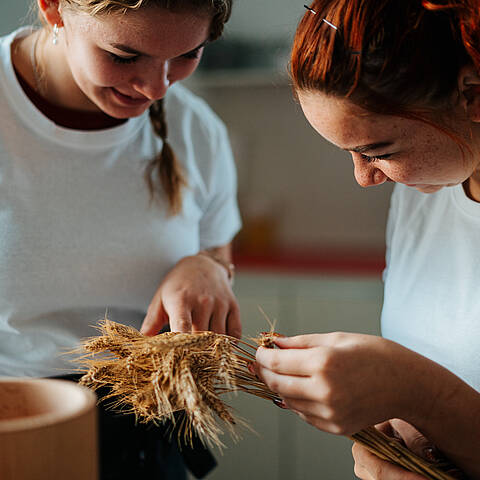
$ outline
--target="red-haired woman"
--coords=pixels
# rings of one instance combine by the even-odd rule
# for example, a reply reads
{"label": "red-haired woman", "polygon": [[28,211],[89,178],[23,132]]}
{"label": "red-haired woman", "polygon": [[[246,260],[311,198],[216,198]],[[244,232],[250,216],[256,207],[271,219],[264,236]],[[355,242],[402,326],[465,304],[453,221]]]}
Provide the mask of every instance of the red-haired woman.
{"label": "red-haired woman", "polygon": [[[284,398],[284,405],[321,430],[349,435],[367,426],[387,421],[382,428],[401,436],[410,447],[430,457],[439,449],[471,478],[480,479],[480,146],[480,0],[459,1],[395,0],[316,0],[305,14],[297,30],[292,53],[291,68],[295,90],[306,117],[320,135],[352,155],[356,182],[365,187],[395,181],[387,232],[387,261],[381,337],[347,333],[331,333],[277,339],[278,350],[258,349],[256,370],[269,386]],[[355,444],[355,474],[362,479],[391,479],[414,480],[424,478],[382,461]]]}

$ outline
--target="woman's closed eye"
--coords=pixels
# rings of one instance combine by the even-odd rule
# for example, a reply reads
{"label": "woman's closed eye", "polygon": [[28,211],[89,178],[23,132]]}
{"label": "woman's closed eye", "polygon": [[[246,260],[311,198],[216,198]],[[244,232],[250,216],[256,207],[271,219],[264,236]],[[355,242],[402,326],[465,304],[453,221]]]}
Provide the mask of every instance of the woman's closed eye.
{"label": "woman's closed eye", "polygon": [[360,154],[363,159],[370,163],[370,162],[374,162],[376,161],[389,159],[392,155],[393,154],[387,154],[375,156],[369,156],[364,154]]}
{"label": "woman's closed eye", "polygon": [[195,49],[180,56],[183,58],[190,59],[198,59],[204,47],[204,45],[201,45]]}
{"label": "woman's closed eye", "polygon": [[129,64],[133,63],[137,61],[139,57],[138,55],[125,57],[120,56],[115,54],[111,52],[108,52],[114,63],[123,64]]}

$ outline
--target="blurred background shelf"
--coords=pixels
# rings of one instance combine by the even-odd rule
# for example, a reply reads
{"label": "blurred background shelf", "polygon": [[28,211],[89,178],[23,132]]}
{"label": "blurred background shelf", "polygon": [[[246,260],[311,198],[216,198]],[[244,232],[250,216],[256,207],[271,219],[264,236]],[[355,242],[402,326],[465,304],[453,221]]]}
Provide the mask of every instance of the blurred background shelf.
{"label": "blurred background shelf", "polygon": [[380,278],[382,272],[385,267],[385,253],[383,249],[369,250],[337,250],[327,249],[323,250],[295,249],[285,249],[273,250],[267,253],[250,252],[234,252],[234,261],[238,271],[249,273],[254,272],[291,275],[304,274],[323,276],[325,275],[336,276],[366,277],[370,276]]}
{"label": "blurred background shelf", "polygon": [[220,69],[208,71],[202,70],[197,72],[187,80],[183,82],[186,86],[193,89],[217,88],[235,88],[278,87],[290,87],[290,79],[286,73],[264,68],[259,68],[255,69],[226,69],[222,70]]}

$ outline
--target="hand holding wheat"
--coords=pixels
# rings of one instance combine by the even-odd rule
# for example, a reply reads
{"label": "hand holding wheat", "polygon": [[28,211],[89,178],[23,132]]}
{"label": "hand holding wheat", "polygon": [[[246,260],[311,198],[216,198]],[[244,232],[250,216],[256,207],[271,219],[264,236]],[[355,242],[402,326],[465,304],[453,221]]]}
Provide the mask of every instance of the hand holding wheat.
{"label": "hand holding wheat", "polygon": [[[204,443],[219,447],[223,446],[220,437],[223,432],[221,425],[236,439],[235,426],[246,423],[235,417],[231,408],[221,399],[221,395],[230,392],[240,391],[278,402],[282,400],[251,372],[249,367],[255,360],[255,352],[258,346],[273,347],[275,334],[271,332],[262,334],[248,342],[212,332],[188,333],[167,332],[153,337],[145,337],[135,329],[105,319],[98,327],[101,335],[84,341],[82,347],[83,355],[78,359],[87,371],[81,380],[82,384],[94,389],[105,386],[111,388],[111,393],[103,399],[111,400],[112,406],[122,407],[123,412],[134,413],[141,422],[175,420],[174,412],[185,410],[185,421],[177,431],[187,442],[191,440],[193,430]],[[441,469],[447,465],[433,465],[415,455],[395,440],[370,427],[351,436],[378,456],[431,479],[444,480],[454,480]]]}

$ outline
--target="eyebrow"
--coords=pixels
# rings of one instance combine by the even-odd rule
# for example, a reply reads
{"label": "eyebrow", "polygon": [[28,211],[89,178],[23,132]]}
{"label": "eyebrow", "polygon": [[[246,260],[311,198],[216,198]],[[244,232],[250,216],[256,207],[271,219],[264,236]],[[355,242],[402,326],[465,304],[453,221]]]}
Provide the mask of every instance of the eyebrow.
{"label": "eyebrow", "polygon": [[[147,54],[132,48],[124,44],[116,43],[112,43],[110,46],[116,49],[132,55],[136,55],[151,56]],[[193,49],[180,55],[186,55],[195,51],[198,50],[203,47],[208,43],[208,39]]]}
{"label": "eyebrow", "polygon": [[343,150],[360,153],[364,153],[368,151],[372,151],[387,147],[388,147],[394,144],[390,141],[384,141],[386,142],[381,142],[369,144],[358,146],[351,148],[346,148]]}

